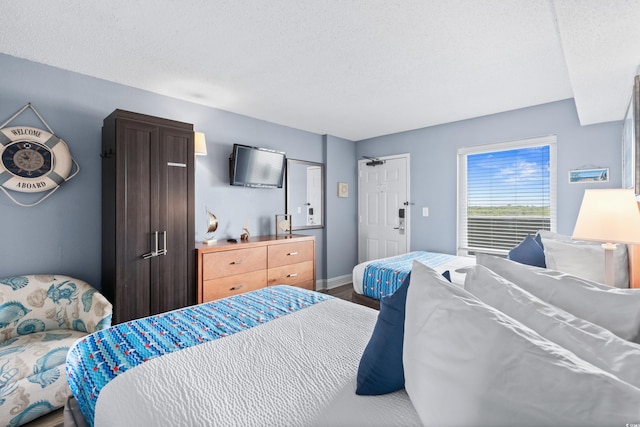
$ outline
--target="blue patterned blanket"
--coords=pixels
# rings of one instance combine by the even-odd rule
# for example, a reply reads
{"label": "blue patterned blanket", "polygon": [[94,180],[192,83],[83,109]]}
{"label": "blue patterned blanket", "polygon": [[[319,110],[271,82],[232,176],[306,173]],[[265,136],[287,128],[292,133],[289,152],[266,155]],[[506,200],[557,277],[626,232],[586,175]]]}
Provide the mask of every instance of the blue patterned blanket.
{"label": "blue patterned blanket", "polygon": [[364,295],[378,300],[385,296],[393,294],[403,283],[411,269],[414,259],[432,268],[435,268],[456,258],[455,255],[440,253],[418,251],[408,253],[404,255],[371,262],[365,268],[363,276],[363,293]]}
{"label": "blue patterned blanket", "polygon": [[279,285],[223,299],[116,325],[92,334],[77,342],[68,353],[66,367],[69,385],[87,421],[93,426],[95,407],[100,391],[115,377],[156,357],[236,333],[297,311],[333,297],[299,288]]}

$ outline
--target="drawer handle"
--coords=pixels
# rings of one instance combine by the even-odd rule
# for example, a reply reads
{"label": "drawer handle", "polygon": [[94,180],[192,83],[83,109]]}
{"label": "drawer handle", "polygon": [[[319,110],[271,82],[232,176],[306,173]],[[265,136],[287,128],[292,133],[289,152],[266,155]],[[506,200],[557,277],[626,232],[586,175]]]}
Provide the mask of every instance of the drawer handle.
{"label": "drawer handle", "polygon": [[242,260],[238,260],[240,261],[235,261],[231,262],[231,265],[236,265],[243,264],[244,261]]}
{"label": "drawer handle", "polygon": [[288,277],[297,277],[298,275],[298,273],[292,273],[287,276]]}
{"label": "drawer handle", "polygon": [[298,252],[291,252],[286,255],[293,256],[298,255]]}
{"label": "drawer handle", "polygon": [[240,285],[235,286],[231,288],[230,287],[230,291],[234,291],[242,289],[245,286],[242,284]]}

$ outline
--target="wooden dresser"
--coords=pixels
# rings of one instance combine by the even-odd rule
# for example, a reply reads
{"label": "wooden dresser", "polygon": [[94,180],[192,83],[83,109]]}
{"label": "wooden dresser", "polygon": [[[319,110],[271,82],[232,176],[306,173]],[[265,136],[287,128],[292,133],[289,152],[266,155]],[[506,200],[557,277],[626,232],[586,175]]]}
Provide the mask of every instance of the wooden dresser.
{"label": "wooden dresser", "polygon": [[252,237],[247,241],[229,242],[225,240],[210,244],[197,244],[197,302],[202,303],[273,285],[284,284],[315,290],[316,275],[315,236],[291,235],[293,236],[262,236]]}

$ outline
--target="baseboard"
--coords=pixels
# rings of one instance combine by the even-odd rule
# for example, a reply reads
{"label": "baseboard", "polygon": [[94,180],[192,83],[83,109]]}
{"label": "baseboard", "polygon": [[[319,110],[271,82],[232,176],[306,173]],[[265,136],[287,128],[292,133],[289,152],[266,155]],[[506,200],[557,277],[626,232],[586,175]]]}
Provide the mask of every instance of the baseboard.
{"label": "baseboard", "polygon": [[321,290],[326,290],[331,289],[351,283],[352,283],[352,274],[340,276],[334,278],[317,280],[316,283],[316,290],[320,291]]}

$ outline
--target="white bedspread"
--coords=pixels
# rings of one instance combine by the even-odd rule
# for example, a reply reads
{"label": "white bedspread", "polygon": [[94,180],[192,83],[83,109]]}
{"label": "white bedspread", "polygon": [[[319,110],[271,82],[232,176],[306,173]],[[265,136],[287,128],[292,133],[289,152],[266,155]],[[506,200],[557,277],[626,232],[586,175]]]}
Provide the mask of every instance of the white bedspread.
{"label": "white bedspread", "polygon": [[374,310],[337,299],[332,299],[239,333],[154,359],[116,377],[102,391],[96,405],[95,426],[248,426],[357,425],[379,426],[386,425],[407,426],[420,424],[417,415],[404,391],[381,397],[355,396],[355,380],[360,358],[372,332],[377,316]]}

